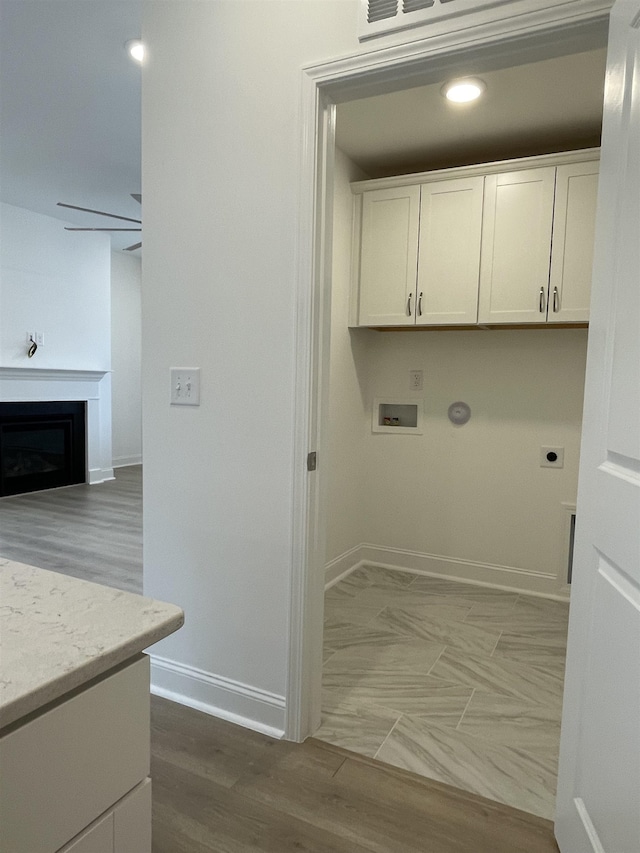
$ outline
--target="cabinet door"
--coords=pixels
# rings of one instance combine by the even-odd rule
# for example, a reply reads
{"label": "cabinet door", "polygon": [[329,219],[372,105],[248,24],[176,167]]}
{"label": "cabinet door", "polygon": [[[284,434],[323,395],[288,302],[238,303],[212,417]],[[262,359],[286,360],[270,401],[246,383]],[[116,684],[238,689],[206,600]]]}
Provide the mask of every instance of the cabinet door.
{"label": "cabinet door", "polygon": [[598,176],[598,161],[561,166],[557,168],[555,209],[552,244],[548,322],[571,322],[588,321],[589,315]]}
{"label": "cabinet door", "polygon": [[478,296],[484,177],[474,177],[426,184],[421,187],[421,195],[417,291],[418,295],[416,324],[423,325],[476,324],[478,314]]}
{"label": "cabinet door", "polygon": [[512,323],[546,323],[554,198],[555,166],[487,176],[485,183],[485,195],[481,263],[479,309],[479,322],[489,324]]}
{"label": "cabinet door", "polygon": [[411,325],[415,324],[416,286],[420,187],[416,186],[371,191],[364,193],[362,204],[362,230],[360,269],[359,319],[360,326]]}

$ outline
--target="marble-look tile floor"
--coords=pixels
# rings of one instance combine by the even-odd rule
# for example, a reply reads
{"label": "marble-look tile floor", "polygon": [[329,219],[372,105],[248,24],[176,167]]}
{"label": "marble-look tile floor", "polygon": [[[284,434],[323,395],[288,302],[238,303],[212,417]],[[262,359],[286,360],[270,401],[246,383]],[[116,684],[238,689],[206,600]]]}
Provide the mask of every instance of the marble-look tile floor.
{"label": "marble-look tile floor", "polygon": [[322,723],[317,738],[549,819],[554,812],[568,614],[568,603],[459,582],[364,566],[325,592],[325,618]]}

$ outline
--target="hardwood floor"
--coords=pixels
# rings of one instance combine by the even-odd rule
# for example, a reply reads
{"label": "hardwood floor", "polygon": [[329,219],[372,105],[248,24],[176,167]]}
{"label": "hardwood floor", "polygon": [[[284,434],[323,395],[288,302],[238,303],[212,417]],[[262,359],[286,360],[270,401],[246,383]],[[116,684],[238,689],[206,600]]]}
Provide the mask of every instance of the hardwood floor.
{"label": "hardwood floor", "polygon": [[0,554],[14,560],[136,593],[142,593],[142,466],[129,466],[115,470],[116,480],[90,486],[85,484],[0,499]]}
{"label": "hardwood floor", "polygon": [[152,696],[153,853],[375,853],[557,853],[551,822],[440,783],[428,780],[311,738],[301,745],[273,739]]}

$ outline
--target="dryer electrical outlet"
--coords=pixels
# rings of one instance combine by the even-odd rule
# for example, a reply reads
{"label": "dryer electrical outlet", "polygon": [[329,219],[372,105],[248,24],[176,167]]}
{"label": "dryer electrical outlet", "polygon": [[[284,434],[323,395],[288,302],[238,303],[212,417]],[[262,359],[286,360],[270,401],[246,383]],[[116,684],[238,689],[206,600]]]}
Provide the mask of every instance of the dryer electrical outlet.
{"label": "dryer electrical outlet", "polygon": [[540,449],[540,467],[564,468],[564,447],[558,447],[542,446]]}

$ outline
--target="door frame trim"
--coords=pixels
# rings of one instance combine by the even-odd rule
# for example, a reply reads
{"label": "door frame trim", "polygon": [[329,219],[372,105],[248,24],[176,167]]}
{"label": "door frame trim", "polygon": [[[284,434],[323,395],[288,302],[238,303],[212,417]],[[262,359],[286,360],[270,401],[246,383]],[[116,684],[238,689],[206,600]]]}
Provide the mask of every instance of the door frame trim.
{"label": "door frame trim", "polygon": [[[498,62],[502,67],[606,45],[606,32],[612,0],[571,0],[560,4],[542,0],[538,9],[522,15],[501,6],[499,20],[472,25],[463,13],[439,28],[428,27],[429,36],[409,42],[378,47],[368,42],[362,53],[307,66],[301,70],[299,121],[301,144],[298,172],[297,238],[296,245],[297,297],[295,337],[296,355],[292,532],[285,738],[301,742],[319,726],[326,513],[327,430],[325,426],[329,385],[333,178],[336,103],[437,81],[464,56],[485,65]],[[318,471],[307,473],[306,462],[310,449],[318,452]],[[415,37],[415,31],[402,34],[405,39]]]}

